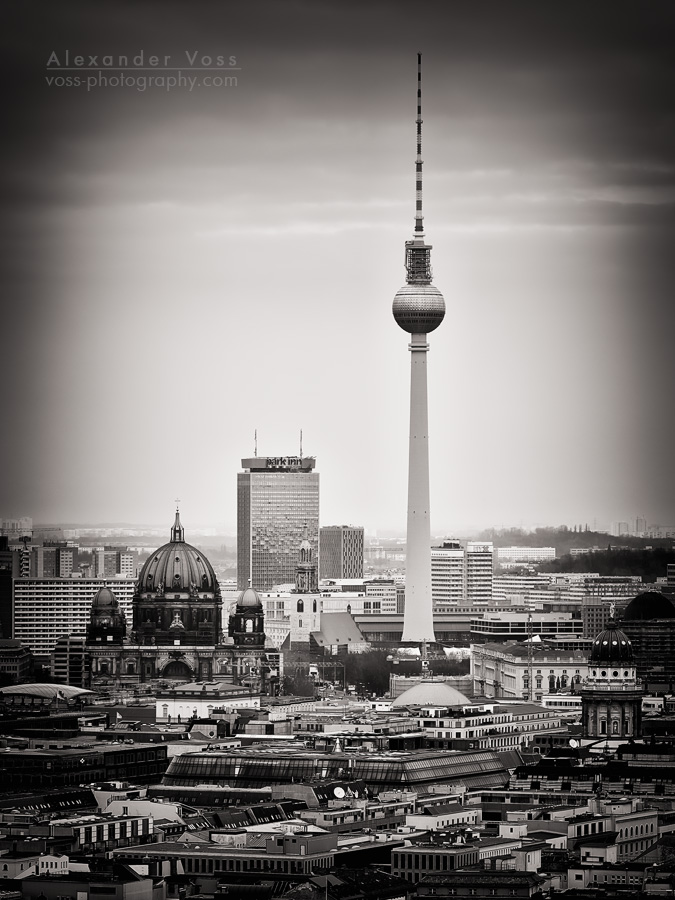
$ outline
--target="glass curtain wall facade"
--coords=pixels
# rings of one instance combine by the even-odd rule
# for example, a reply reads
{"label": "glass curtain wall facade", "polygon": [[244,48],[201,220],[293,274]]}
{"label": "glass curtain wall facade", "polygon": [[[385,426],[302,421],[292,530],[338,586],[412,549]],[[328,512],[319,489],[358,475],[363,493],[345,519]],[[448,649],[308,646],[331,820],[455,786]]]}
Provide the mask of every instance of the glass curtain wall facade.
{"label": "glass curtain wall facade", "polygon": [[243,467],[249,470],[238,474],[237,567],[238,589],[246,589],[251,578],[252,587],[259,591],[269,591],[274,585],[294,583],[299,559],[300,545],[306,535],[317,560],[319,556],[319,474],[313,471],[314,459],[283,458],[278,459],[262,458],[242,461]]}

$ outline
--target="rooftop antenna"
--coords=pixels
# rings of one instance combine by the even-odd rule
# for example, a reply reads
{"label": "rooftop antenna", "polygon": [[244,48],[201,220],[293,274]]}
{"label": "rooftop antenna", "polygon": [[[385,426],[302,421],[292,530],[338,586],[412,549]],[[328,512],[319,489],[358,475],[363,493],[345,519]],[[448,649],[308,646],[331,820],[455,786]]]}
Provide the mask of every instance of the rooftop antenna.
{"label": "rooftop antenna", "polygon": [[255,429],[254,432],[254,455],[256,458],[258,454],[257,445],[257,429]]}
{"label": "rooftop antenna", "polygon": [[416,144],[417,148],[416,159],[416,201],[415,224],[415,236],[424,237],[424,232],[422,208],[422,168],[423,162],[421,153],[422,143],[422,75],[421,66],[422,54],[418,51],[417,102],[416,133]]}
{"label": "rooftop antenna", "polygon": [[302,433],[302,429],[300,429],[300,442],[299,455],[301,460],[302,458],[302,452],[303,454],[302,445],[302,439],[303,435]]}
{"label": "rooftop antenna", "polygon": [[432,276],[430,257],[431,246],[425,243],[423,212],[422,171],[423,167],[422,150],[422,71],[421,66],[422,54],[418,51],[417,100],[416,136],[415,184],[416,190],[415,213],[415,226],[412,240],[406,242],[406,250],[405,263],[407,274],[406,280],[408,284],[431,284]]}

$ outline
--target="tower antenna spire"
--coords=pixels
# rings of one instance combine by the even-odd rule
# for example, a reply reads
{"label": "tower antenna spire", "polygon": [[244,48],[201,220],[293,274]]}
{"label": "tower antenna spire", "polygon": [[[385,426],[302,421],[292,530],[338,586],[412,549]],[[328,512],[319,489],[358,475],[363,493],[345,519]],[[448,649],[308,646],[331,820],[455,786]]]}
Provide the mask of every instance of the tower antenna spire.
{"label": "tower antenna spire", "polygon": [[422,169],[423,165],[422,150],[422,54],[418,51],[417,96],[416,139],[416,160],[415,164],[416,172],[416,200],[415,223],[414,233],[415,237],[424,238],[424,232],[422,202],[423,195],[422,190]]}
{"label": "tower antenna spire", "polygon": [[302,447],[302,437],[303,439],[302,429],[300,429],[300,437],[299,456],[301,460],[302,458],[302,452],[303,454]]}
{"label": "tower antenna spire", "polygon": [[257,457],[258,453],[257,434],[257,429],[255,429],[254,432],[254,457]]}
{"label": "tower antenna spire", "polygon": [[412,240],[406,241],[405,260],[405,266],[407,274],[406,280],[408,284],[419,285],[430,285],[432,281],[432,273],[430,257],[431,245],[426,244],[425,239],[423,218],[423,180],[422,171],[423,167],[422,148],[422,54],[418,51],[417,87],[416,144],[415,177],[415,224]]}

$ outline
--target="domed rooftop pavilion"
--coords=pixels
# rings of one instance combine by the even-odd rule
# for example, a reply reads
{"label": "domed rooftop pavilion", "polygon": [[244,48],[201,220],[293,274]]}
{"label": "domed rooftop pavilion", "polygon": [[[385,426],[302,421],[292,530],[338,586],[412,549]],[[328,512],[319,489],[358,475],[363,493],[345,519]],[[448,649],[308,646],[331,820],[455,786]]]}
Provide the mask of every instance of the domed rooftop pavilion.
{"label": "domed rooftop pavilion", "polygon": [[640,620],[663,619],[675,618],[675,605],[666,595],[657,591],[647,591],[635,597],[628,605],[623,614],[623,620],[636,621]]}
{"label": "domed rooftop pavilion", "polygon": [[96,609],[100,610],[104,609],[117,608],[119,603],[115,595],[111,589],[107,587],[102,587],[97,592],[92,602],[92,609]]}
{"label": "domed rooftop pavilion", "polygon": [[472,701],[446,681],[424,680],[405,691],[392,702],[392,708],[407,707],[451,707],[471,705]]}
{"label": "domed rooftop pavilion", "polygon": [[610,620],[605,630],[598,634],[593,643],[589,657],[589,665],[606,666],[610,667],[614,665],[621,666],[634,664],[635,660],[632,644],[624,633],[618,627],[614,620]]}
{"label": "domed rooftop pavilion", "polygon": [[242,591],[237,600],[237,606],[249,608],[262,606],[262,601],[260,595],[250,586]]}

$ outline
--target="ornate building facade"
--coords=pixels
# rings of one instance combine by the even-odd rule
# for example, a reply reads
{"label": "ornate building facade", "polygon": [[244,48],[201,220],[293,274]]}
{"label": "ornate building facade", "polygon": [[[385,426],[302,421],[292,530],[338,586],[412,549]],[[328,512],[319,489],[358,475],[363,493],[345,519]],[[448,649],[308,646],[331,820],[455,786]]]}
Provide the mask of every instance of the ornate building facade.
{"label": "ornate building facade", "polygon": [[588,661],[588,675],[579,692],[582,699],[582,738],[623,740],[641,737],[641,722],[642,686],[637,676],[635,655],[630,641],[612,617],[606,628],[595,638]]}
{"label": "ornate building facade", "polygon": [[220,681],[239,684],[244,680],[264,689],[270,669],[265,648],[264,613],[260,596],[250,588],[241,593],[229,622],[229,635],[222,632],[222,599],[219,584],[211,564],[201,551],[185,542],[184,531],[177,511],[169,542],[150,555],[140,573],[133,599],[133,620],[130,634],[127,638],[127,624],[112,590],[103,587],[93,601],[86,643],[90,667],[89,687],[120,687],[169,681]]}

